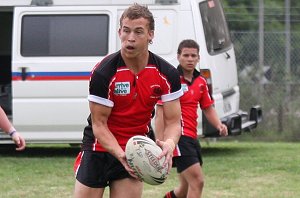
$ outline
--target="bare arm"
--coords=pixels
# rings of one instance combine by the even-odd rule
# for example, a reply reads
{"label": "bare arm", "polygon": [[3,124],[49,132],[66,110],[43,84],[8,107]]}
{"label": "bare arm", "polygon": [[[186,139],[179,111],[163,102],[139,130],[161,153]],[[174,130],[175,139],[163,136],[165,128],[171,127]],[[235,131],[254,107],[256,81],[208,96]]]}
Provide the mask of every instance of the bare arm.
{"label": "bare arm", "polygon": [[163,106],[161,105],[156,105],[155,116],[154,120],[155,122],[155,135],[156,139],[162,140],[164,139],[163,135],[165,134],[163,134],[164,128],[164,121],[163,110]]}
{"label": "bare arm", "polygon": [[0,128],[6,132],[8,133],[10,129],[12,126],[12,124],[10,122],[3,109],[0,107],[0,119],[1,117],[0,122]]}
{"label": "bare arm", "polygon": [[91,112],[92,124],[93,132],[98,141],[106,150],[120,161],[125,168],[133,177],[138,178],[134,175],[134,171],[128,166],[126,159],[125,153],[118,143],[116,139],[109,129],[107,125],[107,121],[109,116],[111,113],[111,108],[106,106],[102,105],[92,102],[89,103]]}
{"label": "bare arm", "polygon": [[10,134],[11,137],[14,142],[17,146],[16,150],[20,151],[25,149],[26,145],[24,138],[18,133],[9,120],[7,116],[1,107],[0,108],[0,128],[7,133]]}
{"label": "bare arm", "polygon": [[181,116],[181,109],[179,99],[177,99],[172,101],[166,102],[163,105],[163,117],[162,121],[164,126],[163,131],[163,135],[160,135],[160,137],[163,137],[163,141],[157,139],[156,142],[163,150],[162,154],[159,157],[166,156],[165,165],[168,164],[169,170],[171,166],[172,168],[172,161],[173,151],[175,148],[175,146],[178,142],[181,135],[181,124],[180,120]]}
{"label": "bare arm", "polygon": [[164,130],[163,134],[164,140],[171,139],[173,140],[175,144],[177,144],[181,135],[181,120],[180,122],[181,116],[181,108],[179,99],[177,99],[172,101],[166,102],[164,103],[163,108],[164,126]]}
{"label": "bare arm", "polygon": [[228,133],[226,125],[222,124],[222,123],[217,114],[213,106],[211,106],[207,108],[202,110],[209,122],[218,130],[220,135],[223,136],[227,136],[228,134]]}

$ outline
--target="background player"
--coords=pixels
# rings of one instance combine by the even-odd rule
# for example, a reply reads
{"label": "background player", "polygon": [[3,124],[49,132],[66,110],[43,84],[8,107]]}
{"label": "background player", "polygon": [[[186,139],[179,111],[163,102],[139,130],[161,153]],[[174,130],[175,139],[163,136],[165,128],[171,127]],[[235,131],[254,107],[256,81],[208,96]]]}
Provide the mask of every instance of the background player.
{"label": "background player", "polygon": [[[202,191],[204,184],[204,178],[201,166],[202,162],[200,144],[197,138],[197,117],[198,119],[197,110],[199,105],[210,123],[219,131],[220,135],[227,136],[227,127],[223,124],[221,122],[213,106],[213,100],[209,94],[208,88],[205,80],[195,68],[200,59],[199,50],[199,45],[193,40],[184,40],[178,45],[177,58],[180,64],[177,69],[180,73],[181,83],[184,94],[180,99],[182,115],[182,119],[183,133],[175,150],[173,159],[179,174],[179,186],[165,195],[166,198],[176,198],[174,197],[183,198],[187,197],[190,198],[197,198],[201,197]],[[163,111],[163,105],[157,105],[155,120],[155,135],[160,138],[165,125]]]}

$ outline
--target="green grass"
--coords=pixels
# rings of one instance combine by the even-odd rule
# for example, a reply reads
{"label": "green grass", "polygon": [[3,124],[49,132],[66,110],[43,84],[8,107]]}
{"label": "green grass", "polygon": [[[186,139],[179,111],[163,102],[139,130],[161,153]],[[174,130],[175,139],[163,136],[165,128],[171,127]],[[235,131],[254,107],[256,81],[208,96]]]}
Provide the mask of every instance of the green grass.
{"label": "green grass", "polygon": [[[212,142],[208,144],[202,141],[204,165],[203,168],[205,175],[205,186],[203,194],[204,198],[278,198],[300,198],[300,143],[260,143],[245,142],[227,141],[225,142]],[[29,145],[25,152],[16,152],[10,148],[0,148],[0,198],[33,198],[72,197],[74,184],[73,165],[74,160],[79,150],[78,148],[65,145]],[[173,168],[170,176],[164,184],[157,186],[152,186],[145,184],[143,197],[147,198],[160,197],[167,191],[171,189],[178,184],[176,172]]]}

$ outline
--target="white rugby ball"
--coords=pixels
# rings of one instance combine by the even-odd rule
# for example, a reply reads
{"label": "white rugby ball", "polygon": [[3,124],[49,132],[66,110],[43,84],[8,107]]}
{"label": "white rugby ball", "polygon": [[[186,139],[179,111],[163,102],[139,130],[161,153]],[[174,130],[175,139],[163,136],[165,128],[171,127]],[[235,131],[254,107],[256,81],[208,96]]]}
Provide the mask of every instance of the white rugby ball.
{"label": "white rugby ball", "polygon": [[165,157],[159,160],[158,161],[158,156],[161,154],[162,150],[153,140],[145,136],[138,135],[130,138],[126,145],[125,152],[128,164],[134,170],[136,175],[142,180],[147,183],[151,185],[158,185],[164,183],[167,177],[167,172],[168,166],[162,167]]}

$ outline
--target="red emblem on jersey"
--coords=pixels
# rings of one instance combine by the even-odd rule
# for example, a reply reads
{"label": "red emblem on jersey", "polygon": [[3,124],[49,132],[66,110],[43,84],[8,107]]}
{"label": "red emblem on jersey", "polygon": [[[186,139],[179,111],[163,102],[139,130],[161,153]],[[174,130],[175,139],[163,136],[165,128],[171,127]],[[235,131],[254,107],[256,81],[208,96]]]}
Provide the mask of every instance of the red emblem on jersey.
{"label": "red emblem on jersey", "polygon": [[162,90],[160,86],[158,85],[152,85],[151,88],[152,92],[151,97],[154,98],[159,98],[162,94]]}

